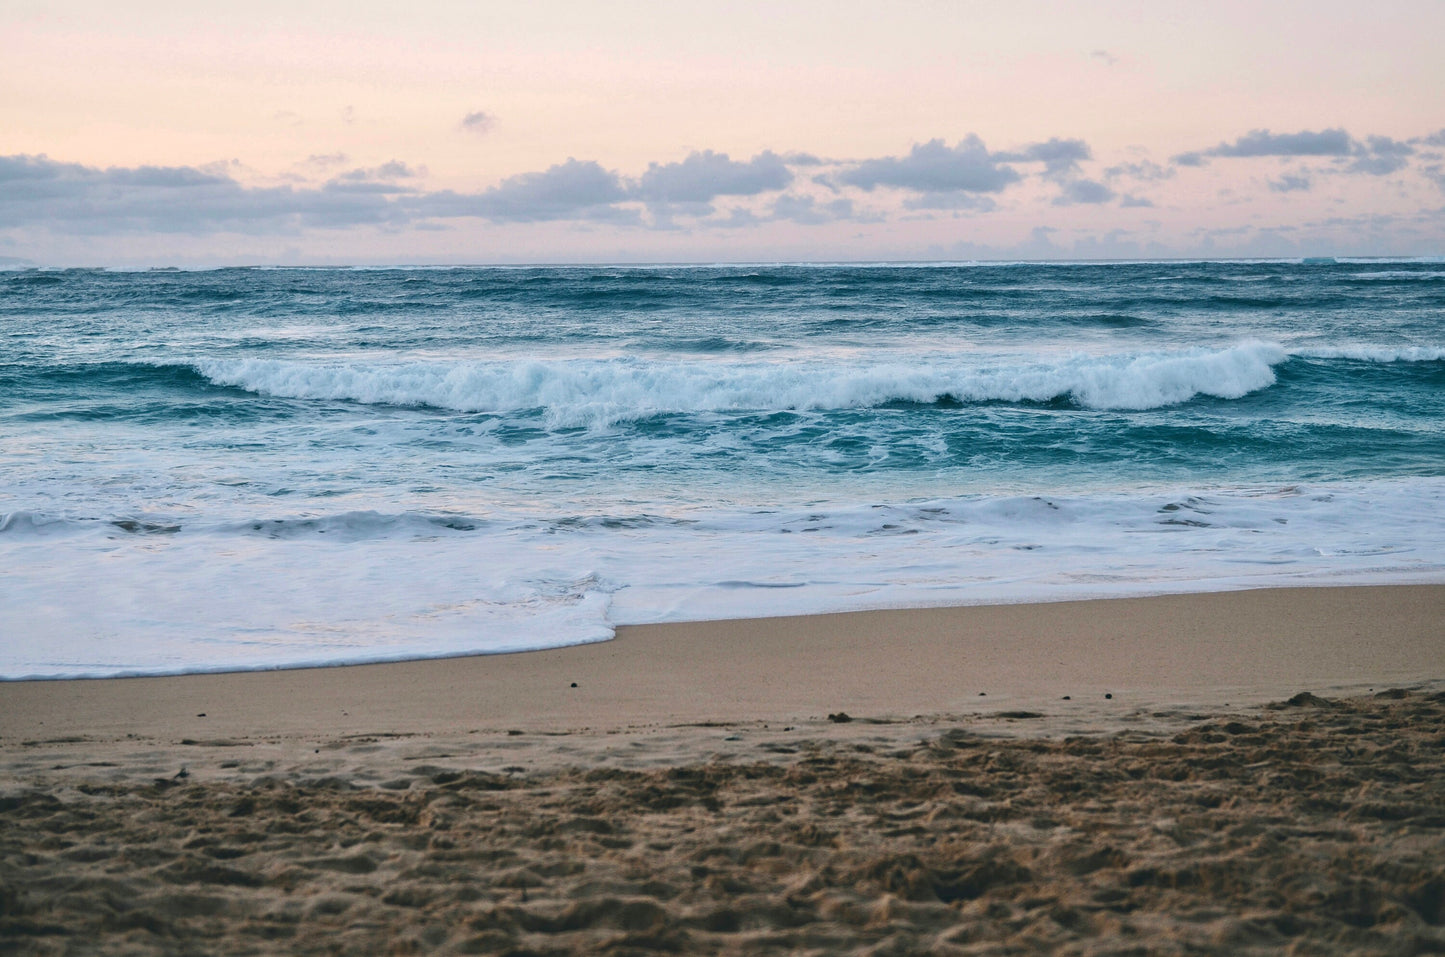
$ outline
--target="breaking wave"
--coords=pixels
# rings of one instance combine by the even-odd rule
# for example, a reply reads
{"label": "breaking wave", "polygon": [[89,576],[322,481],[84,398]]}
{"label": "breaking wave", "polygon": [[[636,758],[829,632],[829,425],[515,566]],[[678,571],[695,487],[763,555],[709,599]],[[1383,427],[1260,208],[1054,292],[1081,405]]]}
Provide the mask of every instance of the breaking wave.
{"label": "breaking wave", "polygon": [[1145,410],[1184,403],[1199,396],[1234,399],[1273,385],[1275,367],[1289,357],[1279,344],[1251,341],[1222,349],[1127,355],[1071,355],[1057,360],[986,364],[951,358],[883,361],[872,365],[859,360],[774,362],[644,360],[635,358],[542,360],[501,362],[319,363],[264,359],[215,359],[196,362],[193,367],[213,383],[277,397],[430,407],[476,413],[501,414],[542,410],[552,426],[597,426],[681,413],[869,408],[896,402],[1066,402],[1090,410]]}

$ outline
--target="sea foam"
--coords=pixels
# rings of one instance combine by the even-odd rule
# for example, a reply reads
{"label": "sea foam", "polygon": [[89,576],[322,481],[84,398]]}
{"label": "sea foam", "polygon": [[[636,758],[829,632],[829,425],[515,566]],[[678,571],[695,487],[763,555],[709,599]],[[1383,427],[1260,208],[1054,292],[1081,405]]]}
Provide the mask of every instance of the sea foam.
{"label": "sea foam", "polygon": [[1071,496],[1001,495],[771,509],[692,508],[669,514],[564,514],[534,511],[469,515],[346,513],[265,518],[222,524],[191,523],[150,535],[134,519],[69,520],[64,537],[33,533],[52,524],[41,515],[1,517],[6,602],[0,603],[0,633],[18,637],[0,645],[0,678],[163,673],[345,663],[542,648],[607,639],[616,625],[891,607],[1095,597],[1282,585],[1440,580],[1445,571],[1445,541],[1428,517],[1445,511],[1445,479],[1419,481],[1202,490],[1182,488]]}
{"label": "sea foam", "polygon": [[1334,347],[1314,347],[1297,350],[1292,354],[1305,358],[1328,359],[1344,359],[1376,363],[1419,362],[1434,362],[1445,360],[1445,346],[1402,346],[1357,344]]}
{"label": "sea foam", "polygon": [[413,406],[496,414],[542,410],[552,426],[602,425],[675,413],[869,408],[891,402],[1048,402],[1062,399],[1093,410],[1142,410],[1180,404],[1202,395],[1232,400],[1274,384],[1274,366],[1285,361],[1288,353],[1277,343],[1248,341],[1227,348],[1119,355],[1071,355],[1049,360],[977,360],[966,355],[871,361],[853,359],[776,361],[772,362],[646,360],[628,357],[466,362],[348,363],[263,359],[214,359],[197,361],[193,367],[214,383],[278,397]]}

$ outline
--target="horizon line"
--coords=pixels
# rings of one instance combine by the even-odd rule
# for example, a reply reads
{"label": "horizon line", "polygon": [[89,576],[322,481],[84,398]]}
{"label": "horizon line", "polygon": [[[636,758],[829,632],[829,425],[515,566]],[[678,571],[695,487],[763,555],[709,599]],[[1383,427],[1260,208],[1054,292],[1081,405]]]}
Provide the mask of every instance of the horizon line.
{"label": "horizon line", "polygon": [[1191,256],[1165,257],[1074,258],[869,259],[605,260],[493,262],[335,263],[295,263],[263,262],[196,265],[161,263],[127,265],[59,265],[39,263],[17,257],[0,257],[0,272],[71,271],[140,272],[151,271],[199,272],[248,269],[279,270],[409,270],[596,268],[704,268],[869,267],[881,268],[1022,265],[1055,266],[1178,264],[1196,263],[1311,264],[1390,262],[1445,262],[1445,253],[1416,255],[1381,254],[1377,255],[1223,256],[1217,257]]}

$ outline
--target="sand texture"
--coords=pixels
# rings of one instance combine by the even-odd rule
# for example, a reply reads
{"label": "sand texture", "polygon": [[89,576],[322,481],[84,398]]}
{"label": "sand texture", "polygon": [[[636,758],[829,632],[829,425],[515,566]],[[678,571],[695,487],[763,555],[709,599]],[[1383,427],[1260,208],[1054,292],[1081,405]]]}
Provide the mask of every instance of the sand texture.
{"label": "sand texture", "polygon": [[343,668],[170,678],[0,683],[0,954],[1275,954],[1445,954],[1445,586],[1272,591],[1046,605],[888,612],[631,629],[609,644],[521,655]]}
{"label": "sand texture", "polygon": [[[0,808],[0,948],[9,953],[494,953],[498,954],[803,953],[953,954],[1058,953],[1431,953],[1445,946],[1445,693],[1394,691],[1340,702],[1311,697],[1168,731],[1167,723],[1094,737],[1019,736],[1027,715],[1004,718],[1014,735],[995,736],[996,724],[949,728],[904,745],[893,727],[850,722],[826,739],[801,729],[764,736],[755,754],[651,768],[566,765],[542,772],[475,770],[470,761],[431,757],[431,742],[392,752],[362,740],[331,751],[354,772],[318,776],[307,766],[266,767],[243,745],[190,745],[204,761],[229,753],[204,780],[135,758],[114,768],[12,767]],[[65,742],[27,748],[38,766],[65,754]]]}

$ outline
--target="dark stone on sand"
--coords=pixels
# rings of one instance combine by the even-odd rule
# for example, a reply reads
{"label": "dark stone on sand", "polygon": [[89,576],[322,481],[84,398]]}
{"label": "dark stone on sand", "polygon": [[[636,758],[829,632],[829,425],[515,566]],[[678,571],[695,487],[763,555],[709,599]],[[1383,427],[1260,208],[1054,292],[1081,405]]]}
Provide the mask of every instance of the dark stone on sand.
{"label": "dark stone on sand", "polygon": [[576,688],[578,687],[578,683],[573,681],[570,685],[571,688]]}
{"label": "dark stone on sand", "polygon": [[1062,700],[1071,700],[1071,696],[1069,695],[1064,695],[1063,697],[1062,695]]}
{"label": "dark stone on sand", "polygon": [[844,723],[852,721],[852,717],[845,712],[841,711],[836,713],[831,713],[827,715],[827,720],[834,723]]}
{"label": "dark stone on sand", "polygon": [[1335,707],[1335,703],[1329,700],[1308,692],[1301,692],[1292,697],[1282,704],[1273,707],[1304,707],[1331,708]]}
{"label": "dark stone on sand", "polygon": [[199,713],[196,715],[198,718],[202,718],[207,717],[207,714],[203,712],[204,713]]}
{"label": "dark stone on sand", "polygon": [[1023,710],[1016,710],[1014,711],[1006,711],[997,713],[997,717],[1011,719],[1031,719],[1044,717],[1041,713]]}
{"label": "dark stone on sand", "polygon": [[1112,699],[1113,697],[1112,693],[1107,693],[1103,696],[1107,699]]}

